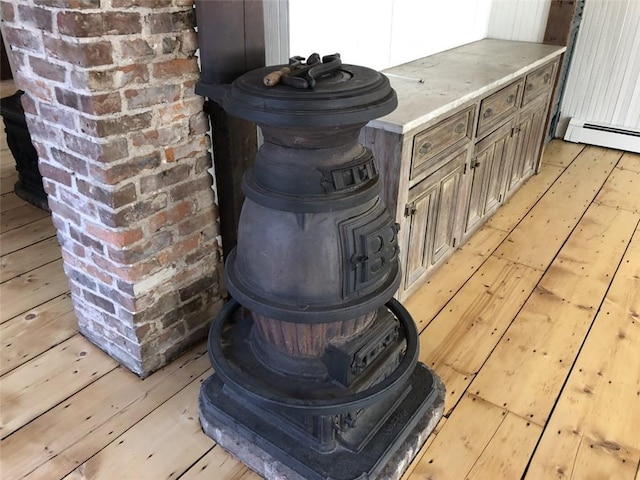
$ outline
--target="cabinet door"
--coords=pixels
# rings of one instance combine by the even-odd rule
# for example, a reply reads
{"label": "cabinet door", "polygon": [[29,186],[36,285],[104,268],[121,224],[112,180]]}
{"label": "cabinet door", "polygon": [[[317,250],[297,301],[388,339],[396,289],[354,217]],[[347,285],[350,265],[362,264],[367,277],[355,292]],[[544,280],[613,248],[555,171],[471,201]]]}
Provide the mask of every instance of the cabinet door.
{"label": "cabinet door", "polygon": [[491,214],[501,203],[504,191],[504,175],[509,162],[513,122],[508,122],[476,145],[470,171],[471,175],[471,187],[466,209],[466,219],[464,231],[465,235],[469,234],[482,224],[485,218]]}
{"label": "cabinet door", "polygon": [[408,226],[409,230],[407,243],[405,247],[406,254],[405,271],[405,290],[415,284],[422,276],[443,259],[455,248],[457,235],[456,220],[460,195],[461,180],[466,159],[466,150],[454,155],[438,170],[410,190],[409,195],[410,202],[407,206]]}
{"label": "cabinet door", "polygon": [[534,173],[542,140],[541,136],[546,118],[547,97],[544,98],[532,105],[521,113],[514,129],[513,144],[514,142],[514,153],[512,162],[508,170],[509,172],[506,187],[506,197],[515,191],[518,186],[526,179]]}

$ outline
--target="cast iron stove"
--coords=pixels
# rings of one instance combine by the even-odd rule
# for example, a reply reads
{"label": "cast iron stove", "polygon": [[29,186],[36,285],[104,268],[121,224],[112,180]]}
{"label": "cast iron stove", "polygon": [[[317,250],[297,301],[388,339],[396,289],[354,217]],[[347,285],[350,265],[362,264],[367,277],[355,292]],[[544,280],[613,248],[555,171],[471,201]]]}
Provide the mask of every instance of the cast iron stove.
{"label": "cast iron stove", "polygon": [[232,298],[214,320],[209,337],[209,356],[216,373],[204,382],[200,395],[200,417],[205,433],[266,478],[358,479],[399,477],[443,412],[443,384],[418,360],[418,332],[409,314],[393,297],[400,281],[398,226],[379,197],[382,182],[371,151],[358,142],[360,130],[368,121],[394,111],[398,100],[386,77],[369,68],[342,64],[338,54],[321,59],[315,54],[307,60],[294,56],[289,66],[261,68],[241,76],[229,87],[221,87],[213,95],[230,114],[257,122],[265,136],[254,166],[244,175],[243,190],[246,196],[238,229],[238,243],[227,259],[224,275]]}

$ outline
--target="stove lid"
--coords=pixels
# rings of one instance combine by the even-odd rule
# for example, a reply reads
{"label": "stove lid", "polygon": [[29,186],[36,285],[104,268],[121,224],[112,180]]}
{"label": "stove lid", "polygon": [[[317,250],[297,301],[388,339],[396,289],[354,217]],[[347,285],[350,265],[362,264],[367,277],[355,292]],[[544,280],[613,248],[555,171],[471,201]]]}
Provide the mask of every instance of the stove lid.
{"label": "stove lid", "polygon": [[353,65],[341,64],[340,66],[313,79],[313,88],[297,88],[282,81],[274,86],[265,86],[265,78],[271,73],[280,71],[288,65],[272,66],[254,70],[247,73],[235,80],[223,100],[223,108],[231,114],[260,124],[276,126],[321,127],[352,125],[364,123],[392,112],[397,107],[397,97],[388,80],[384,75],[370,68]]}

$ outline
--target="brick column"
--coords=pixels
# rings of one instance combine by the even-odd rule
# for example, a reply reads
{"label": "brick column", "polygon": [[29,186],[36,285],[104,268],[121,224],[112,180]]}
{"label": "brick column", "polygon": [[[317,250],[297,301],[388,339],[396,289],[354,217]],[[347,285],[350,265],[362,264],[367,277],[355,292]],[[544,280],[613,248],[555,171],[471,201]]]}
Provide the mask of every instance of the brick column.
{"label": "brick column", "polygon": [[56,227],[81,334],[142,377],[162,366],[194,341],[205,336],[208,322],[222,304],[219,282],[220,259],[218,214],[211,187],[208,123],[201,98],[194,94],[194,85],[199,75],[195,53],[197,47],[192,0],[1,0],[4,36],[13,62],[16,85],[25,92],[23,103]]}

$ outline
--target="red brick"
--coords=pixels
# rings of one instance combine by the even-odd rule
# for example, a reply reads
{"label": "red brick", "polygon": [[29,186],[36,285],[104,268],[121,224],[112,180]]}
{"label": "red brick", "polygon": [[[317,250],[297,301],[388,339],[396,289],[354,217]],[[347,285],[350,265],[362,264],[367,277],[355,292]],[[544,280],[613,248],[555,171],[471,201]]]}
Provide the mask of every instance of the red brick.
{"label": "red brick", "polygon": [[51,150],[52,158],[58,163],[67,169],[72,171],[80,175],[86,176],[88,172],[87,162],[83,159],[77,157],[67,152],[54,147],[52,147]]}
{"label": "red brick", "polygon": [[74,210],[67,205],[52,197],[49,197],[48,200],[49,207],[54,215],[54,220],[56,216],[62,219],[66,222],[70,221],[76,225],[80,225],[81,221],[80,215]]}
{"label": "red brick", "polygon": [[109,92],[111,93],[97,94],[86,96],[80,96],[80,107],[83,112],[95,115],[102,115],[115,113],[119,113],[121,110],[121,100],[119,92]]}
{"label": "red brick", "polygon": [[29,115],[27,123],[30,135],[35,139],[45,142],[56,144],[60,144],[62,140],[62,137],[60,129],[53,125],[46,123],[39,118],[35,118]]}
{"label": "red brick", "polygon": [[162,79],[170,77],[171,78],[193,73],[198,72],[197,60],[194,58],[187,58],[185,59],[175,59],[163,62],[153,64],[153,73],[154,77]]}
{"label": "red brick", "polygon": [[49,155],[49,144],[41,142],[38,138],[31,137],[32,144],[36,150],[38,155],[38,159],[42,161],[50,161],[51,159]]}
{"label": "red brick", "polygon": [[23,25],[33,27],[50,32],[52,31],[52,15],[50,11],[43,8],[26,5],[18,5],[18,9]]}
{"label": "red brick", "polygon": [[157,8],[162,8],[171,6],[174,0],[112,0],[111,4],[113,8],[128,8],[132,7]]}
{"label": "red brick", "polygon": [[93,305],[97,306],[97,307],[110,313],[115,313],[115,307],[114,303],[107,299],[101,296],[95,294],[84,289],[83,295],[86,301]]}
{"label": "red brick", "polygon": [[17,87],[26,92],[32,97],[43,101],[47,103],[53,103],[54,92],[51,84],[48,80],[29,77],[24,75],[22,70],[14,72],[14,80]]}
{"label": "red brick", "polygon": [[143,64],[133,64],[127,66],[106,70],[91,70],[75,71],[71,72],[71,79],[73,87],[83,89],[87,88],[92,91],[98,91],[113,90],[126,87],[132,85],[146,84],[149,80],[149,74],[148,67]]}
{"label": "red brick", "polygon": [[64,144],[68,149],[85,157],[87,157],[96,162],[107,163],[118,161],[128,156],[127,140],[123,138],[119,138],[108,141],[98,142],[73,135],[67,132],[63,132]]}
{"label": "red brick", "polygon": [[157,105],[161,103],[174,102],[180,98],[180,89],[175,85],[163,85],[165,86],[152,87],[144,89],[130,89],[123,91],[126,99],[128,108],[132,109],[149,107]]}
{"label": "red brick", "polygon": [[[53,182],[45,178],[43,178],[43,186],[45,193],[47,193],[48,197],[56,197],[57,191],[57,190],[55,182]],[[58,230],[61,228],[57,225],[55,225]]]}
{"label": "red brick", "polygon": [[103,256],[95,254],[96,255],[92,255],[92,259],[97,266],[106,270],[123,281],[130,282],[138,282],[153,272],[159,266],[157,260],[153,258],[151,258],[133,265],[119,266]]}
{"label": "red brick", "polygon": [[5,41],[5,46],[7,55],[12,59],[12,64],[14,69],[13,73],[26,71],[27,66],[27,55],[23,52],[19,50],[9,48],[7,43]]}
{"label": "red brick", "polygon": [[139,201],[133,205],[127,206],[117,211],[100,209],[100,219],[104,225],[115,228],[129,226],[145,220],[146,218],[167,207],[167,194],[158,194],[147,200]]}
{"label": "red brick", "polygon": [[76,128],[76,116],[71,111],[43,103],[40,103],[40,117],[44,120],[67,128],[73,130]]}
{"label": "red brick", "polygon": [[145,40],[141,38],[135,39],[125,39],[120,42],[120,47],[123,58],[131,60],[137,60],[150,59],[155,56],[155,52],[149,43]]}
{"label": "red brick", "polygon": [[205,175],[205,171],[208,175],[208,171],[212,166],[212,158],[208,152],[195,160],[194,167],[194,174],[197,176]]}
{"label": "red brick", "polygon": [[189,56],[193,56],[198,48],[198,42],[197,33],[194,31],[184,31],[182,39],[183,37],[181,48],[181,52],[186,55]]}
{"label": "red brick", "polygon": [[212,182],[212,176],[203,174],[200,178],[192,181],[185,182],[177,186],[170,190],[169,194],[172,201],[179,201],[204,190],[209,191],[211,190]]}
{"label": "red brick", "polygon": [[206,209],[197,215],[193,215],[180,224],[178,232],[180,236],[184,236],[201,231],[208,226],[213,225],[217,222],[217,218],[213,209]]}
{"label": "red brick", "polygon": [[44,45],[47,53],[54,58],[82,67],[92,67],[112,64],[113,62],[111,42],[105,41],[98,41],[87,43],[74,43],[53,37],[45,35]]}
{"label": "red brick", "polygon": [[195,26],[195,15],[193,9],[183,11],[158,13],[149,15],[148,20],[150,31],[151,34],[162,33],[167,33],[191,29]]}
{"label": "red brick", "polygon": [[210,291],[212,287],[217,286],[218,277],[214,275],[209,276],[201,277],[191,284],[179,289],[178,293],[181,301],[184,302],[203,293]]}
{"label": "red brick", "polygon": [[69,279],[75,282],[81,286],[87,288],[91,290],[97,290],[96,282],[92,278],[88,276],[84,273],[75,268],[72,268],[68,262],[65,262],[64,269],[65,273]]}
{"label": "red brick", "polygon": [[72,174],[68,171],[57,167],[48,163],[41,161],[39,163],[39,170],[42,176],[52,180],[59,184],[62,184],[71,187],[73,182],[72,179]]}
{"label": "red brick", "polygon": [[87,197],[112,208],[119,208],[134,202],[137,198],[135,185],[132,183],[127,184],[112,190],[108,190],[100,187],[79,178],[76,183],[79,192]]}
{"label": "red brick", "polygon": [[168,36],[163,38],[161,43],[162,45],[162,53],[166,55],[173,53],[177,50],[180,45],[180,41],[178,36]]}
{"label": "red brick", "polygon": [[78,111],[79,107],[79,95],[76,91],[68,89],[67,87],[62,88],[60,87],[55,87],[56,100],[62,105],[69,107]]}
{"label": "red brick", "polygon": [[151,123],[152,115],[151,111],[134,115],[124,115],[116,118],[100,119],[94,119],[83,117],[80,118],[81,132],[100,138],[116,135],[120,135],[139,130],[149,127]]}
{"label": "red brick", "polygon": [[112,230],[90,222],[86,222],[86,231],[91,235],[105,242],[111,246],[121,248],[129,246],[137,242],[143,238],[143,233],[140,227],[136,227],[125,229]]}
{"label": "red brick", "polygon": [[[98,292],[105,297],[109,299],[119,306],[129,311],[134,310],[135,306],[135,298],[131,296],[123,294],[111,286],[103,284],[98,284]],[[125,322],[118,321],[121,324]],[[128,331],[130,328],[128,326]]]}
{"label": "red brick", "polygon": [[10,3],[3,0],[0,4],[0,14],[5,22],[12,23],[15,19],[15,13],[13,5]]}
{"label": "red brick", "polygon": [[209,121],[209,117],[203,111],[197,114],[190,117],[189,122],[189,135],[200,135],[209,132],[210,126]]}
{"label": "red brick", "polygon": [[155,300],[155,302],[144,310],[145,311],[136,312],[133,317],[133,322],[137,324],[145,323],[157,319],[167,312],[175,311],[180,303],[178,294],[174,289],[164,294]]}
{"label": "red brick", "polygon": [[189,142],[172,147],[172,155],[175,160],[186,159],[191,159],[207,152],[210,147],[209,137],[202,135],[192,138]]}
{"label": "red brick", "polygon": [[165,209],[148,218],[148,233],[153,233],[163,228],[170,227],[178,223],[193,213],[194,209],[193,202],[183,201]]}
{"label": "red brick", "polygon": [[139,13],[131,12],[111,12],[89,13],[67,11],[57,14],[57,22],[60,33],[75,37],[98,37],[104,35],[121,35],[136,34],[141,32],[141,18]]}
{"label": "red brick", "polygon": [[171,248],[165,250],[156,254],[156,258],[160,265],[167,265],[177,261],[189,253],[197,249],[197,248],[200,243],[200,234],[195,234],[174,243]]}
{"label": "red brick", "polygon": [[141,193],[145,194],[163,189],[174,184],[181,182],[187,179],[191,171],[191,166],[186,164],[181,164],[164,170],[156,174],[147,176],[140,179],[140,189]]}
{"label": "red brick", "polygon": [[94,239],[85,234],[80,230],[73,227],[69,227],[69,235],[77,242],[97,253],[104,254],[104,246],[102,242]]}
{"label": "red brick", "polygon": [[150,130],[143,132],[133,132],[131,136],[131,142],[134,147],[142,147],[146,146],[155,147],[162,147],[179,142],[182,138],[182,130],[173,126]]}
{"label": "red brick", "polygon": [[45,60],[40,58],[31,56],[29,59],[30,66],[35,74],[41,77],[59,82],[64,82],[66,78],[66,74],[67,70],[64,66],[53,63],[49,60]]}
{"label": "red brick", "polygon": [[51,7],[63,8],[76,9],[91,9],[100,8],[101,4],[101,0],[34,0],[34,4],[39,5]]}
{"label": "red brick", "polygon": [[5,24],[3,35],[5,42],[10,46],[40,53],[43,51],[42,45],[42,41],[38,33],[24,29],[11,27]]}
{"label": "red brick", "polygon": [[144,260],[151,257],[155,257],[157,253],[171,246],[174,242],[174,237],[171,232],[165,231],[156,234],[135,245],[124,248],[115,249],[113,248],[108,248],[108,254],[109,258],[118,263],[127,264],[133,264]]}
{"label": "red brick", "polygon": [[37,117],[39,114],[34,98],[28,93],[24,93],[20,98],[23,110],[26,114],[29,114]]}
{"label": "red brick", "polygon": [[[203,98],[194,96],[182,101],[173,103],[169,105],[159,107],[158,109],[159,119],[162,124],[172,123],[187,119],[193,115],[203,111]],[[179,98],[180,94],[178,90],[177,98]]]}
{"label": "red brick", "polygon": [[112,185],[137,175],[147,170],[151,170],[158,167],[161,163],[159,153],[155,152],[148,155],[130,159],[125,162],[114,165],[111,165],[107,168],[99,167],[95,166],[91,168],[91,175],[97,180],[107,184]]}
{"label": "red brick", "polygon": [[60,188],[58,193],[60,202],[73,207],[74,210],[80,213],[85,217],[93,218],[97,218],[97,208],[96,203],[78,194],[76,189],[64,189]]}
{"label": "red brick", "polygon": [[136,328],[135,332],[137,337],[140,342],[143,342],[144,340],[156,335],[157,329],[153,323],[146,323]]}
{"label": "red brick", "polygon": [[[188,254],[184,258],[185,265],[194,265],[198,264],[211,265],[221,265],[221,254],[219,254],[219,245],[216,240],[206,242],[201,242],[199,248],[193,252]],[[219,235],[218,231],[215,235]]]}

